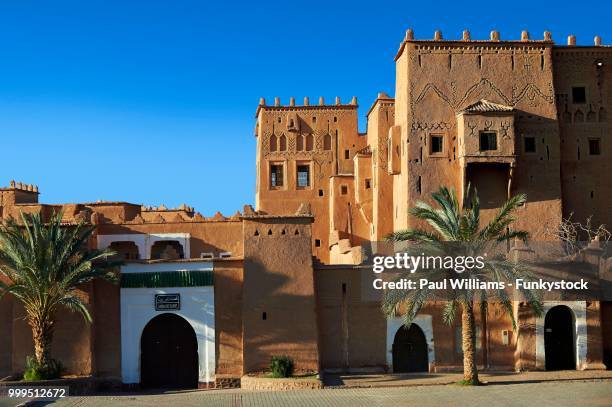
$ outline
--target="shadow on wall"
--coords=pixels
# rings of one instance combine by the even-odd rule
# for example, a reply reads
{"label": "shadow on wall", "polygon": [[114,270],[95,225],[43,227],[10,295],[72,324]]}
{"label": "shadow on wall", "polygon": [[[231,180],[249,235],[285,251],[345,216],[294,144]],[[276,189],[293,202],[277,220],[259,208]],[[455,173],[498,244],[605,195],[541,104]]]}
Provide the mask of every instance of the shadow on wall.
{"label": "shadow on wall", "polygon": [[[316,323],[316,304],[311,270],[309,279],[299,275],[290,275],[290,269],[284,274],[269,271],[261,262],[255,259],[245,259],[244,305],[243,303],[244,367],[245,372],[267,370],[272,355],[288,355],[294,360],[296,371],[318,370],[318,331]],[[303,290],[312,294],[298,294]]]}

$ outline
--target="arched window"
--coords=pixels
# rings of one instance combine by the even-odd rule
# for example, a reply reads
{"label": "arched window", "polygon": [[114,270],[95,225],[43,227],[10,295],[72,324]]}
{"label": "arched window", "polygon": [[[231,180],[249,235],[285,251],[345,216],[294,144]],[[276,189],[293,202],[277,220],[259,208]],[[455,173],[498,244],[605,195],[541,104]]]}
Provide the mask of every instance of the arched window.
{"label": "arched window", "polygon": [[296,147],[297,151],[303,151],[304,149],[304,140],[302,135],[301,134],[297,134],[296,137]]}
{"label": "arched window", "polygon": [[176,241],[172,241],[165,240],[161,241],[156,241],[151,248],[151,259],[162,259],[167,260],[184,259],[184,251],[182,245]]}
{"label": "arched window", "polygon": [[324,137],[324,150],[329,151],[331,150],[331,146],[332,142],[331,135],[327,134]]}
{"label": "arched window", "polygon": [[287,147],[286,135],[281,135],[279,139],[279,151],[286,151]]}
{"label": "arched window", "polygon": [[313,141],[313,135],[311,134],[307,134],[306,137],[306,151],[312,151],[314,142]]}
{"label": "arched window", "polygon": [[270,138],[270,142],[269,140],[270,146],[270,151],[277,151],[277,137],[273,134]]}
{"label": "arched window", "polygon": [[134,242],[130,241],[115,241],[110,244],[109,248],[117,253],[116,259],[121,260],[135,260],[140,259],[140,256],[138,248]]}

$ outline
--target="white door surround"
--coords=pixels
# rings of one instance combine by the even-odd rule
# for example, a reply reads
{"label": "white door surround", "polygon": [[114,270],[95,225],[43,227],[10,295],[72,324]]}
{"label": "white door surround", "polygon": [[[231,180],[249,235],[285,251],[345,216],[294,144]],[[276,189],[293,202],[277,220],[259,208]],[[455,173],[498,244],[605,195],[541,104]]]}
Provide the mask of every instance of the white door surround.
{"label": "white door surround", "polygon": [[[122,382],[128,384],[135,384],[140,383],[140,373],[141,337],[145,326],[155,317],[164,313],[173,313],[185,319],[191,326],[196,334],[198,350],[199,382],[209,383],[214,381],[215,369],[215,331],[214,286],[142,288],[120,288],[121,325],[121,360]],[[126,274],[133,273],[187,271],[212,271],[212,262],[163,262],[150,264],[140,264],[136,263],[123,266],[121,272]],[[156,294],[180,294],[180,310],[172,310],[156,311],[154,302]]]}
{"label": "white door surround", "polygon": [[546,366],[545,359],[545,344],[544,333],[545,317],[549,310],[556,306],[560,305],[567,306],[571,311],[574,324],[573,329],[575,349],[576,367],[577,370],[585,370],[587,363],[587,334],[586,311],[586,301],[565,302],[561,301],[549,301],[543,303],[543,314],[536,319],[536,368],[545,370]]}

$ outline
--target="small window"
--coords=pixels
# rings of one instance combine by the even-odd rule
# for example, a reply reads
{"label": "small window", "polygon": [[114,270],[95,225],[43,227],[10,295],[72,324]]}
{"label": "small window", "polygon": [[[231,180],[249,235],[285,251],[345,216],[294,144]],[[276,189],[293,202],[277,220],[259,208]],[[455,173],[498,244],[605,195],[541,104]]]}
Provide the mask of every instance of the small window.
{"label": "small window", "polygon": [[319,247],[321,246],[321,242],[320,239],[315,239],[315,247]]}
{"label": "small window", "polygon": [[344,151],[344,155],[345,157],[343,158],[348,159],[350,158],[350,152],[348,149]]}
{"label": "small window", "polygon": [[525,137],[524,140],[524,149],[525,153],[535,153],[536,151],[536,141],[535,137]]}
{"label": "small window", "polygon": [[436,154],[443,153],[443,136],[441,135],[431,135],[430,138],[430,153],[432,154]]}
{"label": "small window", "polygon": [[346,185],[342,185],[341,188],[341,193],[342,195],[346,195],[348,192],[348,187]]}
{"label": "small window", "polygon": [[265,320],[263,321],[267,320],[267,314],[266,312],[262,312],[262,320]]}
{"label": "small window", "polygon": [[284,186],[283,185],[283,165],[281,164],[272,164],[270,168],[270,184],[272,188],[276,188]]}
{"label": "small window", "polygon": [[586,102],[586,94],[585,87],[573,87],[572,90],[572,103],[575,104],[585,104]]}
{"label": "small window", "polygon": [[600,139],[598,138],[593,138],[588,140],[589,146],[589,155],[600,155],[601,153],[600,143]]}
{"label": "small window", "polygon": [[304,188],[310,186],[310,166],[308,165],[298,165],[297,168],[297,186],[300,188]]}
{"label": "small window", "polygon": [[324,195],[324,191],[321,189],[318,190],[318,195],[319,197],[323,197]]}
{"label": "small window", "polygon": [[370,179],[366,179],[365,182],[365,189],[370,189],[371,187],[371,181]]}
{"label": "small window", "polygon": [[494,132],[481,132],[480,135],[480,151],[490,151],[497,150],[497,144],[496,133]]}

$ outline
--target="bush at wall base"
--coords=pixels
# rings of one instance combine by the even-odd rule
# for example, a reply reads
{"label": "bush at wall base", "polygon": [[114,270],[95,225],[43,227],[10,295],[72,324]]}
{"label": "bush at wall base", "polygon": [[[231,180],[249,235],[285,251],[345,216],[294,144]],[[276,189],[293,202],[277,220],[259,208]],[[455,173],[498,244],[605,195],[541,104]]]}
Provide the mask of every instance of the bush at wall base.
{"label": "bush at wall base", "polygon": [[58,360],[50,359],[48,363],[44,365],[39,365],[34,357],[28,356],[26,359],[26,368],[23,377],[24,381],[28,381],[47,380],[60,378],[63,368],[62,364]]}
{"label": "bush at wall base", "polygon": [[284,378],[289,377],[293,373],[293,369],[294,365],[292,359],[285,355],[281,355],[279,356],[272,356],[270,366],[271,374],[273,378]]}

